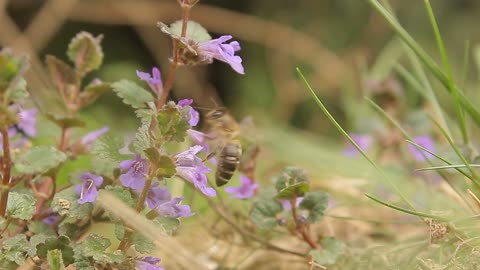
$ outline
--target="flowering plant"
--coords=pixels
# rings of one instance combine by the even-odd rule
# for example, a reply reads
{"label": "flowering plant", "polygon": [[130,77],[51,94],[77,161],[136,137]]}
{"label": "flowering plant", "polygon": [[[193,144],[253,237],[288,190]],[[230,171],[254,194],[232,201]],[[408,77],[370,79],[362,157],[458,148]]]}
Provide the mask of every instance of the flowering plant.
{"label": "flowering plant", "polygon": [[[255,181],[254,166],[250,165],[246,175],[240,176],[240,186],[229,185],[225,190],[232,200],[240,199],[249,201],[249,213],[239,225],[234,222],[234,211],[226,208],[219,196],[223,191],[211,185],[208,179],[215,167],[207,164],[205,157],[213,150],[208,141],[214,136],[194,129],[200,122],[200,113],[192,107],[193,100],[167,101],[178,65],[208,64],[215,60],[225,62],[238,74],[245,74],[238,41],[231,41],[233,36],[225,35],[213,40],[202,26],[188,19],[189,10],[199,1],[179,1],[183,11],[183,19],[170,25],[159,23],[161,30],[173,39],[172,67],[164,83],[160,69],[154,67],[151,73],[137,70],[138,81],[121,80],[110,84],[97,79],[84,84],[85,75],[101,67],[104,56],[101,43],[103,37],[84,32],[77,34],[68,45],[67,54],[73,66],[49,54],[45,60],[53,87],[43,96],[35,91],[28,91],[24,75],[28,68],[28,58],[15,56],[9,49],[0,50],[0,135],[1,139],[0,250],[0,269],[13,269],[32,262],[40,268],[59,269],[72,265],[78,269],[163,269],[161,259],[153,254],[155,248],[173,249],[175,242],[168,242],[183,220],[194,217],[196,213],[183,191],[172,191],[170,182],[181,181],[187,186],[184,190],[201,195],[218,215],[229,223],[233,223],[240,234],[269,249],[300,256],[305,262],[333,263],[343,250],[343,244],[335,239],[316,237],[309,227],[320,220],[327,205],[327,193],[310,190],[309,180],[302,170],[288,167],[276,180],[276,194],[259,192],[260,184]],[[79,112],[107,91],[113,91],[126,104],[134,110],[141,123],[133,139],[125,140],[105,126],[76,139],[73,133],[86,125]],[[281,247],[269,242],[272,229],[277,227],[306,242],[299,251]],[[55,125],[59,128],[58,138],[49,144],[39,144],[33,140],[44,127],[36,125],[39,114]],[[65,165],[83,155],[90,155],[92,161],[89,167],[72,173],[68,184],[61,172]],[[106,236],[89,232],[96,222],[114,224],[118,245]],[[196,269],[208,268],[192,253],[186,251]],[[188,136],[193,143],[185,148],[185,140]],[[139,85],[142,81],[148,85],[148,90]],[[282,203],[290,203],[289,207],[282,207]]]}

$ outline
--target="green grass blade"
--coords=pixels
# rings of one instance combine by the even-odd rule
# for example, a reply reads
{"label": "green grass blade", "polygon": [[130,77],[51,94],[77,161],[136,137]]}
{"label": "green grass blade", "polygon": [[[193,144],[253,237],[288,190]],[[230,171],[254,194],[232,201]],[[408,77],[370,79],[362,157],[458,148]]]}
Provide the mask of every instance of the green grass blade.
{"label": "green grass blade", "polygon": [[395,191],[399,195],[403,201],[413,209],[415,209],[412,203],[411,204],[403,193],[387,176],[374,161],[370,159],[367,155],[349,135],[341,126],[330,113],[316,94],[308,82],[299,68],[296,68],[298,74],[303,81],[305,85],[320,108],[329,120],[342,135],[349,140],[349,141],[374,168],[378,171],[387,182]]}
{"label": "green grass blade", "polygon": [[469,70],[470,60],[470,41],[467,40],[465,43],[464,53],[463,62],[462,72],[461,79],[461,87],[464,88],[465,88]]}
{"label": "green grass blade", "polygon": [[461,105],[458,98],[458,90],[455,86],[453,75],[451,69],[448,58],[445,48],[444,43],[442,38],[431,6],[429,0],[424,0],[424,1],[428,14],[435,36],[437,44],[441,57],[446,74],[449,89],[452,96],[457,117],[464,144],[468,144],[468,133],[466,127],[464,115]]}
{"label": "green grass blade", "polygon": [[369,194],[365,193],[366,196],[370,199],[378,203],[390,208],[394,209],[398,211],[417,216],[423,218],[431,218],[440,221],[447,222],[450,220],[443,217],[429,214],[420,212],[414,211],[397,206],[384,201]]}
{"label": "green grass blade", "polygon": [[431,121],[436,125],[442,134],[447,140],[450,145],[457,155],[466,166],[468,170],[469,170],[471,174],[471,178],[470,178],[477,187],[478,188],[480,188],[480,184],[478,176],[474,170],[469,166],[469,163],[458,148],[453,141],[453,139],[449,136],[448,135],[438,122],[430,116]]}
{"label": "green grass blade", "polygon": [[[390,24],[393,28],[399,35],[406,44],[412,49],[422,62],[430,71],[444,86],[451,94],[452,91],[451,86],[447,77],[437,65],[435,62],[419,45],[398,22],[395,17],[376,0],[367,0]],[[480,112],[460,90],[459,92],[454,84],[453,87],[457,93],[457,98],[463,109],[465,109],[476,123],[476,124],[480,126]]]}
{"label": "green grass blade", "polygon": [[[449,165],[439,166],[420,168],[415,170],[416,171],[427,171],[436,170],[453,169],[466,168],[468,167],[464,164],[457,164],[453,165]],[[479,168],[480,166],[480,164],[469,164],[470,167],[475,168]]]}

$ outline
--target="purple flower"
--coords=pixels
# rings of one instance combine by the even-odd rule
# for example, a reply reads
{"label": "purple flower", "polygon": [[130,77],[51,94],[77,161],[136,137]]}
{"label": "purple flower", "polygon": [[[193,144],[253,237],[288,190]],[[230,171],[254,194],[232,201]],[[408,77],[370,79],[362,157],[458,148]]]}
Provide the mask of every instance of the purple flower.
{"label": "purple flower", "polygon": [[[191,129],[187,129],[187,133],[191,139],[194,144],[202,146],[207,155],[210,154],[210,145],[208,142],[209,139],[213,139],[214,137],[213,135],[204,133],[196,130]],[[213,156],[209,161],[213,164],[216,165],[216,160]]]}
{"label": "purple flower", "polygon": [[[373,142],[373,138],[369,135],[355,134],[350,134],[350,136],[363,151],[368,151],[369,148]],[[349,144],[345,150],[344,151],[344,155],[348,157],[353,157],[359,154],[359,152],[355,146],[349,142]]]}
{"label": "purple flower", "polygon": [[[189,124],[192,126],[196,126],[199,122],[199,112],[197,111],[192,107],[190,107],[190,115]],[[193,103],[193,99],[183,99],[177,102],[178,106],[182,107],[189,106]]]}
{"label": "purple flower", "polygon": [[81,138],[80,143],[86,147],[89,148],[93,143],[95,141],[101,136],[109,130],[109,127],[106,126],[98,130],[88,133],[84,136]]}
{"label": "purple flower", "polygon": [[98,195],[97,187],[99,187],[103,182],[103,177],[92,174],[88,172],[80,176],[80,179],[84,182],[81,184],[77,185],[75,191],[77,195],[81,195],[77,202],[80,204],[83,204],[89,202],[91,203],[95,201],[95,200]]}
{"label": "purple flower", "polygon": [[37,132],[36,125],[36,116],[38,112],[37,109],[33,108],[34,109],[25,110],[21,110],[18,112],[18,116],[20,119],[19,124],[18,122],[18,127],[25,132],[28,136],[32,137],[36,136]]}
{"label": "purple flower", "polygon": [[242,60],[240,56],[235,55],[235,52],[241,50],[240,45],[237,41],[233,41],[229,43],[223,43],[233,38],[231,35],[224,35],[218,38],[210,40],[199,44],[197,52],[200,57],[206,62],[211,62],[215,59],[222,61],[229,64],[236,72],[240,74],[244,74],[244,69],[242,65]]}
{"label": "purple flower", "polygon": [[187,150],[178,154],[174,157],[176,165],[176,171],[177,175],[194,184],[195,187],[201,190],[202,193],[208,196],[212,197],[216,196],[216,191],[212,188],[207,186],[207,179],[206,174],[212,171],[202,163],[202,159],[196,156],[204,147],[197,145],[192,147]]}
{"label": "purple flower", "polygon": [[56,213],[53,213],[46,217],[47,218],[42,219],[42,222],[48,225],[53,225],[57,222],[58,218],[58,215],[54,214]]}
{"label": "purple flower", "polygon": [[159,266],[156,264],[160,263],[161,259],[159,258],[148,256],[136,261],[136,265],[139,270],[164,270],[164,267]]}
{"label": "purple flower", "polygon": [[[412,138],[415,143],[430,151],[435,151],[435,148],[433,140],[427,135],[423,135]],[[425,156],[428,160],[434,156],[424,151],[419,149],[415,146],[409,143],[407,147],[412,154],[416,161],[422,161],[420,162],[426,161]]]}
{"label": "purple flower", "polygon": [[186,217],[192,216],[195,213],[192,213],[189,206],[187,205],[178,205],[180,201],[181,201],[185,198],[183,197],[176,197],[178,198],[173,198],[173,199],[160,205],[156,208],[160,215],[173,218]]}
{"label": "purple flower", "polygon": [[228,193],[233,195],[232,198],[245,199],[251,198],[254,195],[255,191],[258,187],[258,183],[253,182],[253,181],[246,176],[240,174],[240,178],[241,184],[239,187],[226,187],[225,190]]}
{"label": "purple flower", "polygon": [[[291,202],[288,200],[280,200],[280,204],[281,203],[284,210],[285,211],[290,211],[291,209]],[[298,207],[303,200],[303,197],[300,197],[296,198],[296,207]]]}
{"label": "purple flower", "polygon": [[153,67],[152,70],[152,74],[151,74],[137,70],[136,73],[140,80],[147,82],[149,86],[155,94],[156,93],[159,97],[163,91],[163,84],[160,71],[157,67]]}
{"label": "purple flower", "polygon": [[[146,201],[149,208],[153,209],[171,200],[171,196],[169,192],[168,193],[168,188],[158,188],[159,183],[155,181],[150,187],[150,188],[147,193]],[[142,190],[138,190],[139,193]]]}
{"label": "purple flower", "polygon": [[120,175],[120,180],[125,187],[129,187],[137,191],[142,190],[145,184],[145,176],[147,172],[147,161],[139,156],[141,155],[135,155],[134,160],[125,160],[120,163],[120,167],[123,171],[128,170],[127,173]]}

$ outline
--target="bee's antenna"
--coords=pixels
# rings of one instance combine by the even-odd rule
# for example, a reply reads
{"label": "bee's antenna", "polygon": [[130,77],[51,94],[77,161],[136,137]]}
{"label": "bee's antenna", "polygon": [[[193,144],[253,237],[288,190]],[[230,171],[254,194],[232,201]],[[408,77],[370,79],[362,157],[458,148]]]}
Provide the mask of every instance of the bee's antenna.
{"label": "bee's antenna", "polygon": [[208,111],[212,110],[212,108],[202,107],[196,106],[192,106],[192,108],[199,110],[208,110]]}

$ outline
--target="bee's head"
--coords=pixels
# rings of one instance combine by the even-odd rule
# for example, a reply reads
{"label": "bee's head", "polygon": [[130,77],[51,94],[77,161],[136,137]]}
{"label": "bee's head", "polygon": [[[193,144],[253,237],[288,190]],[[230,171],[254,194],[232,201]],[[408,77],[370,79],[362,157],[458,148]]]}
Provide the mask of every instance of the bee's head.
{"label": "bee's head", "polygon": [[214,121],[219,119],[223,117],[227,112],[225,108],[217,108],[219,109],[215,109],[207,113],[206,118],[211,121]]}

